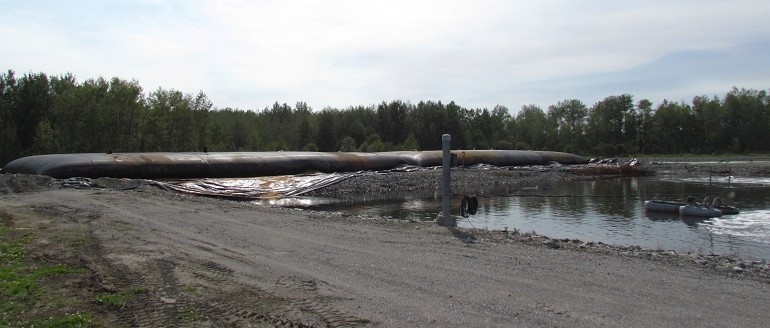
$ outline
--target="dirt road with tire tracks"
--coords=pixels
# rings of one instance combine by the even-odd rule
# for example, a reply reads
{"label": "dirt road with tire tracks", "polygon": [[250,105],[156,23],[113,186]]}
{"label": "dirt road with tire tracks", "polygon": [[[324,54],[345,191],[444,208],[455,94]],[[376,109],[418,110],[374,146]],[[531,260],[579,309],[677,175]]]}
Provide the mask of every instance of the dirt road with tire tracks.
{"label": "dirt road with tire tracks", "polygon": [[538,326],[577,327],[617,326],[640,327],[686,327],[764,326],[770,319],[770,284],[762,280],[720,274],[696,266],[508,242],[492,233],[443,228],[431,223],[401,222],[358,218],[342,215],[259,207],[250,204],[180,195],[143,185],[131,190],[88,190],[62,189],[52,186],[1,195],[0,210],[12,219],[11,228],[39,231],[41,248],[55,258],[58,238],[75,231],[86,237],[87,249],[72,255],[90,272],[93,281],[86,287],[109,291],[139,288],[147,291],[130,299],[124,307],[100,317],[105,323],[133,326],[164,326],[346,327],[355,326],[394,327],[420,326],[427,327],[467,326],[486,327]]}

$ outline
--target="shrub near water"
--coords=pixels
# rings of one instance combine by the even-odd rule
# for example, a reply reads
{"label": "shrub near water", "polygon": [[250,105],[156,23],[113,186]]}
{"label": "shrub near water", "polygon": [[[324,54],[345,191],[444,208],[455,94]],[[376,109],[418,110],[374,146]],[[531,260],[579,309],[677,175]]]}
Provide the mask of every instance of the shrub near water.
{"label": "shrub near water", "polygon": [[[90,327],[95,326],[88,314],[78,312],[70,313],[63,311],[67,302],[53,297],[47,292],[51,286],[55,286],[55,282],[51,281],[52,277],[80,273],[64,265],[49,265],[40,261],[31,259],[26,253],[25,246],[33,239],[31,235],[17,236],[8,227],[0,226],[0,297],[2,301],[0,307],[0,327]],[[0,223],[5,225],[11,221],[8,214],[0,212]]]}

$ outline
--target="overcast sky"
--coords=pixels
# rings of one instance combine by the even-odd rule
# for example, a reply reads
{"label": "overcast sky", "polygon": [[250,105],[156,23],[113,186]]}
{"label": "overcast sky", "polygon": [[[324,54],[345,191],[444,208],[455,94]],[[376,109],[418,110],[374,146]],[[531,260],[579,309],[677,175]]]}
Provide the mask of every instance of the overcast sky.
{"label": "overcast sky", "polygon": [[609,1],[554,0],[550,1],[422,1],[418,0],[352,1],[256,1],[150,0],[36,1],[0,0],[0,70],[12,69],[19,75],[30,72],[57,75],[72,72],[80,82],[99,77],[137,80],[147,94],[160,87],[191,93],[204,92],[217,108],[262,109],[276,102],[292,105],[302,100],[315,109],[377,104],[383,101],[402,100],[416,103],[421,100],[452,101],[466,108],[489,108],[504,104],[514,113],[523,105],[534,104],[544,108],[565,99],[580,99],[589,106],[607,96],[630,93],[638,100],[645,98],[657,104],[664,100],[691,102],[693,95],[722,96],[732,88],[770,89],[770,1],[707,1]]}

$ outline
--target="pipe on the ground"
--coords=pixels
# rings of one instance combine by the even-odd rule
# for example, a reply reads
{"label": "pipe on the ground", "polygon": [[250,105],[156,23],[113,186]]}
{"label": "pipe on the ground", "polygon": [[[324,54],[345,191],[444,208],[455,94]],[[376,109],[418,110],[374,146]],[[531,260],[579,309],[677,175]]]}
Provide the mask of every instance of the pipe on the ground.
{"label": "pipe on the ground", "polygon": [[[232,152],[210,153],[99,153],[57,154],[29,156],[17,159],[9,163],[3,168],[3,172],[42,175],[58,178],[82,177],[93,178],[105,177],[122,178],[165,179],[209,178],[230,178],[287,175],[311,172],[344,172],[388,170],[403,165],[410,165],[424,167],[433,167],[442,165],[442,151],[399,151],[378,153],[342,152]],[[450,153],[457,159],[453,165],[463,165],[488,164],[498,166],[544,165],[554,162],[562,164],[582,164],[587,162],[581,157],[574,154],[540,151],[504,150],[455,150]]]}

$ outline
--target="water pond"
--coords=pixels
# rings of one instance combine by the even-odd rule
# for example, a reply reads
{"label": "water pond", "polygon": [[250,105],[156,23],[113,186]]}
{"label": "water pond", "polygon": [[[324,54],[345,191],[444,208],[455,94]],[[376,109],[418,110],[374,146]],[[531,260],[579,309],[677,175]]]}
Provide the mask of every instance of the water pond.
{"label": "water pond", "polygon": [[[770,179],[723,177],[696,179],[680,179],[660,177],[627,177],[588,181],[579,181],[529,185],[513,189],[480,191],[478,214],[458,220],[458,226],[497,230],[505,229],[532,232],[556,238],[567,238],[621,245],[637,245],[645,248],[720,254],[733,254],[747,258],[770,259]],[[426,194],[395,193],[391,195],[359,195],[352,199],[286,198],[271,205],[308,208],[317,210],[346,212],[352,215],[379,216],[409,220],[434,220],[440,211],[440,194]],[[705,195],[721,197],[724,202],[740,209],[742,213],[707,219],[684,217],[674,214],[646,213],[643,207],[644,200],[657,199],[682,201],[689,195],[702,199]]]}

